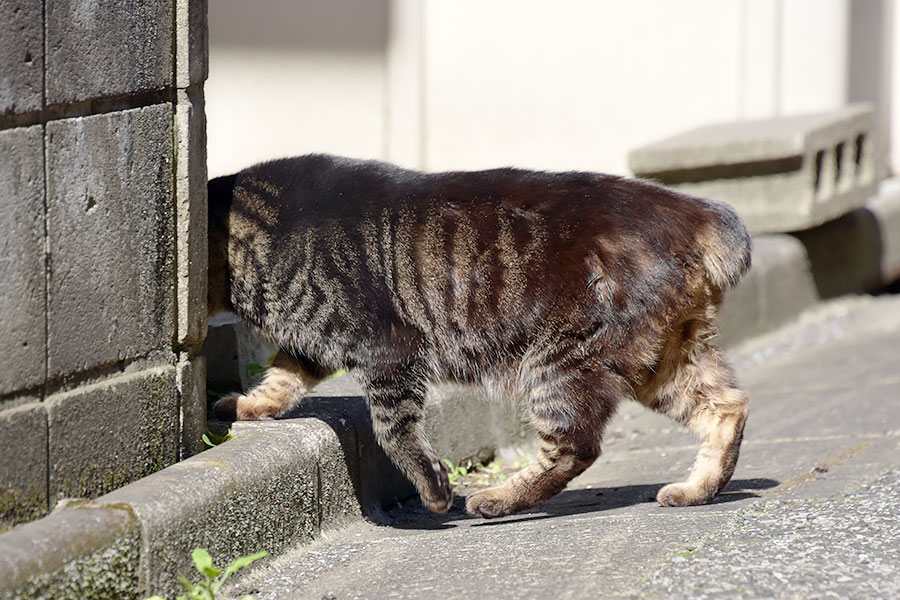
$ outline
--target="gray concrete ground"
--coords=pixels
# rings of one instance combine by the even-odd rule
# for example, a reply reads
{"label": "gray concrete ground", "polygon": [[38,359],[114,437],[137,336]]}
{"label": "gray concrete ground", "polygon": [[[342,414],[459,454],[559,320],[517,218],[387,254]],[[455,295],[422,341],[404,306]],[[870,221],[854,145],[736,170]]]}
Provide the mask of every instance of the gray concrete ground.
{"label": "gray concrete ground", "polygon": [[900,412],[900,296],[846,298],[818,307],[790,326],[731,352],[741,379],[751,394],[751,415],[738,468],[731,484],[714,503],[702,507],[662,508],[652,500],[663,483],[682,479],[691,466],[698,444],[677,425],[634,404],[625,405],[607,432],[603,456],[570,487],[539,510],[491,521],[466,517],[461,496],[447,515],[431,515],[414,500],[389,512],[389,524],[358,523],[326,534],[250,571],[227,592],[234,596],[253,592],[259,600],[313,598],[814,598],[900,598]]}

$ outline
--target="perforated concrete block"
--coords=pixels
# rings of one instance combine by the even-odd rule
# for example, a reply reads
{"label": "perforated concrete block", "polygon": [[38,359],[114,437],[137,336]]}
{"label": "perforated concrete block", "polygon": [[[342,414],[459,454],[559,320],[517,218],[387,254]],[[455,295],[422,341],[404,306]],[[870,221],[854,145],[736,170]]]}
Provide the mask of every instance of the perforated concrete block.
{"label": "perforated concrete block", "polygon": [[652,180],[690,194],[722,201],[733,205],[752,233],[788,232],[810,228],[846,213],[862,205],[875,189],[875,152],[870,132],[872,108],[868,105],[854,105],[820,114],[728,123],[699,128],[635,150],[629,156],[630,166],[636,176]]}

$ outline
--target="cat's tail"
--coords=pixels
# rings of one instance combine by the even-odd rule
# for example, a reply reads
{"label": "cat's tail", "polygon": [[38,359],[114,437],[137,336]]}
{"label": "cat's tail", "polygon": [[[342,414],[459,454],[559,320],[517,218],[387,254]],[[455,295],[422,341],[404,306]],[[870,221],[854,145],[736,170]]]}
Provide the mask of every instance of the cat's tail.
{"label": "cat's tail", "polygon": [[701,233],[697,240],[701,247],[702,264],[711,283],[722,290],[733,287],[751,266],[751,237],[742,221],[731,207],[723,203],[712,201],[706,201],[713,215],[710,227]]}

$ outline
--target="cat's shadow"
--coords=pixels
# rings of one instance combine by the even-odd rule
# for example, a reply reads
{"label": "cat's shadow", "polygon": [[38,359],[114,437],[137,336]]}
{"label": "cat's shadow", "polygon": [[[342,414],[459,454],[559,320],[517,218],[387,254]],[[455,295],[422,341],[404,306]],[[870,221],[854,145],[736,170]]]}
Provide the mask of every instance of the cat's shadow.
{"label": "cat's shadow", "polygon": [[498,526],[574,515],[609,511],[647,503],[647,510],[674,511],[680,510],[703,511],[716,510],[717,505],[759,497],[758,491],[769,489],[777,486],[780,482],[770,479],[733,479],[723,492],[707,505],[683,508],[663,508],[656,505],[656,494],[665,484],[648,484],[565,490],[539,508],[502,518],[487,520],[470,517],[465,511],[465,496],[457,495],[450,510],[443,514],[430,513],[416,498],[384,513],[385,520],[378,520],[381,524],[400,529],[420,529],[424,530],[445,529],[466,525],[473,527]]}
{"label": "cat's shadow", "polygon": [[[342,397],[308,397],[281,419],[317,418],[327,424],[337,436],[355,493],[367,518],[374,523],[400,529],[445,529],[461,526],[484,527],[559,517],[576,514],[602,512],[645,504],[648,510],[707,510],[720,504],[758,497],[755,492],[776,487],[780,483],[771,479],[733,479],[721,494],[708,505],[681,509],[656,507],[655,496],[664,483],[585,488],[564,490],[541,507],[511,516],[489,520],[472,518],[465,511],[465,494],[457,493],[449,512],[442,514],[431,513],[422,505],[411,484],[394,466],[375,441],[369,414],[362,397],[346,396]],[[227,422],[210,422],[210,428],[227,428]]]}

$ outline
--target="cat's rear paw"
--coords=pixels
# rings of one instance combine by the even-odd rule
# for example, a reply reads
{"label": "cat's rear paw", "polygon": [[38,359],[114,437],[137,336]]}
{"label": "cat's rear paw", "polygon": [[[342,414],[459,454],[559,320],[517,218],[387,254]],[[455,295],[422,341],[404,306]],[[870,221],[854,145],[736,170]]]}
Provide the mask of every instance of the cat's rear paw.
{"label": "cat's rear paw", "polygon": [[663,506],[692,506],[705,504],[710,501],[715,494],[707,491],[698,486],[692,485],[687,482],[680,482],[667,485],[660,490],[657,495],[657,502]]}

